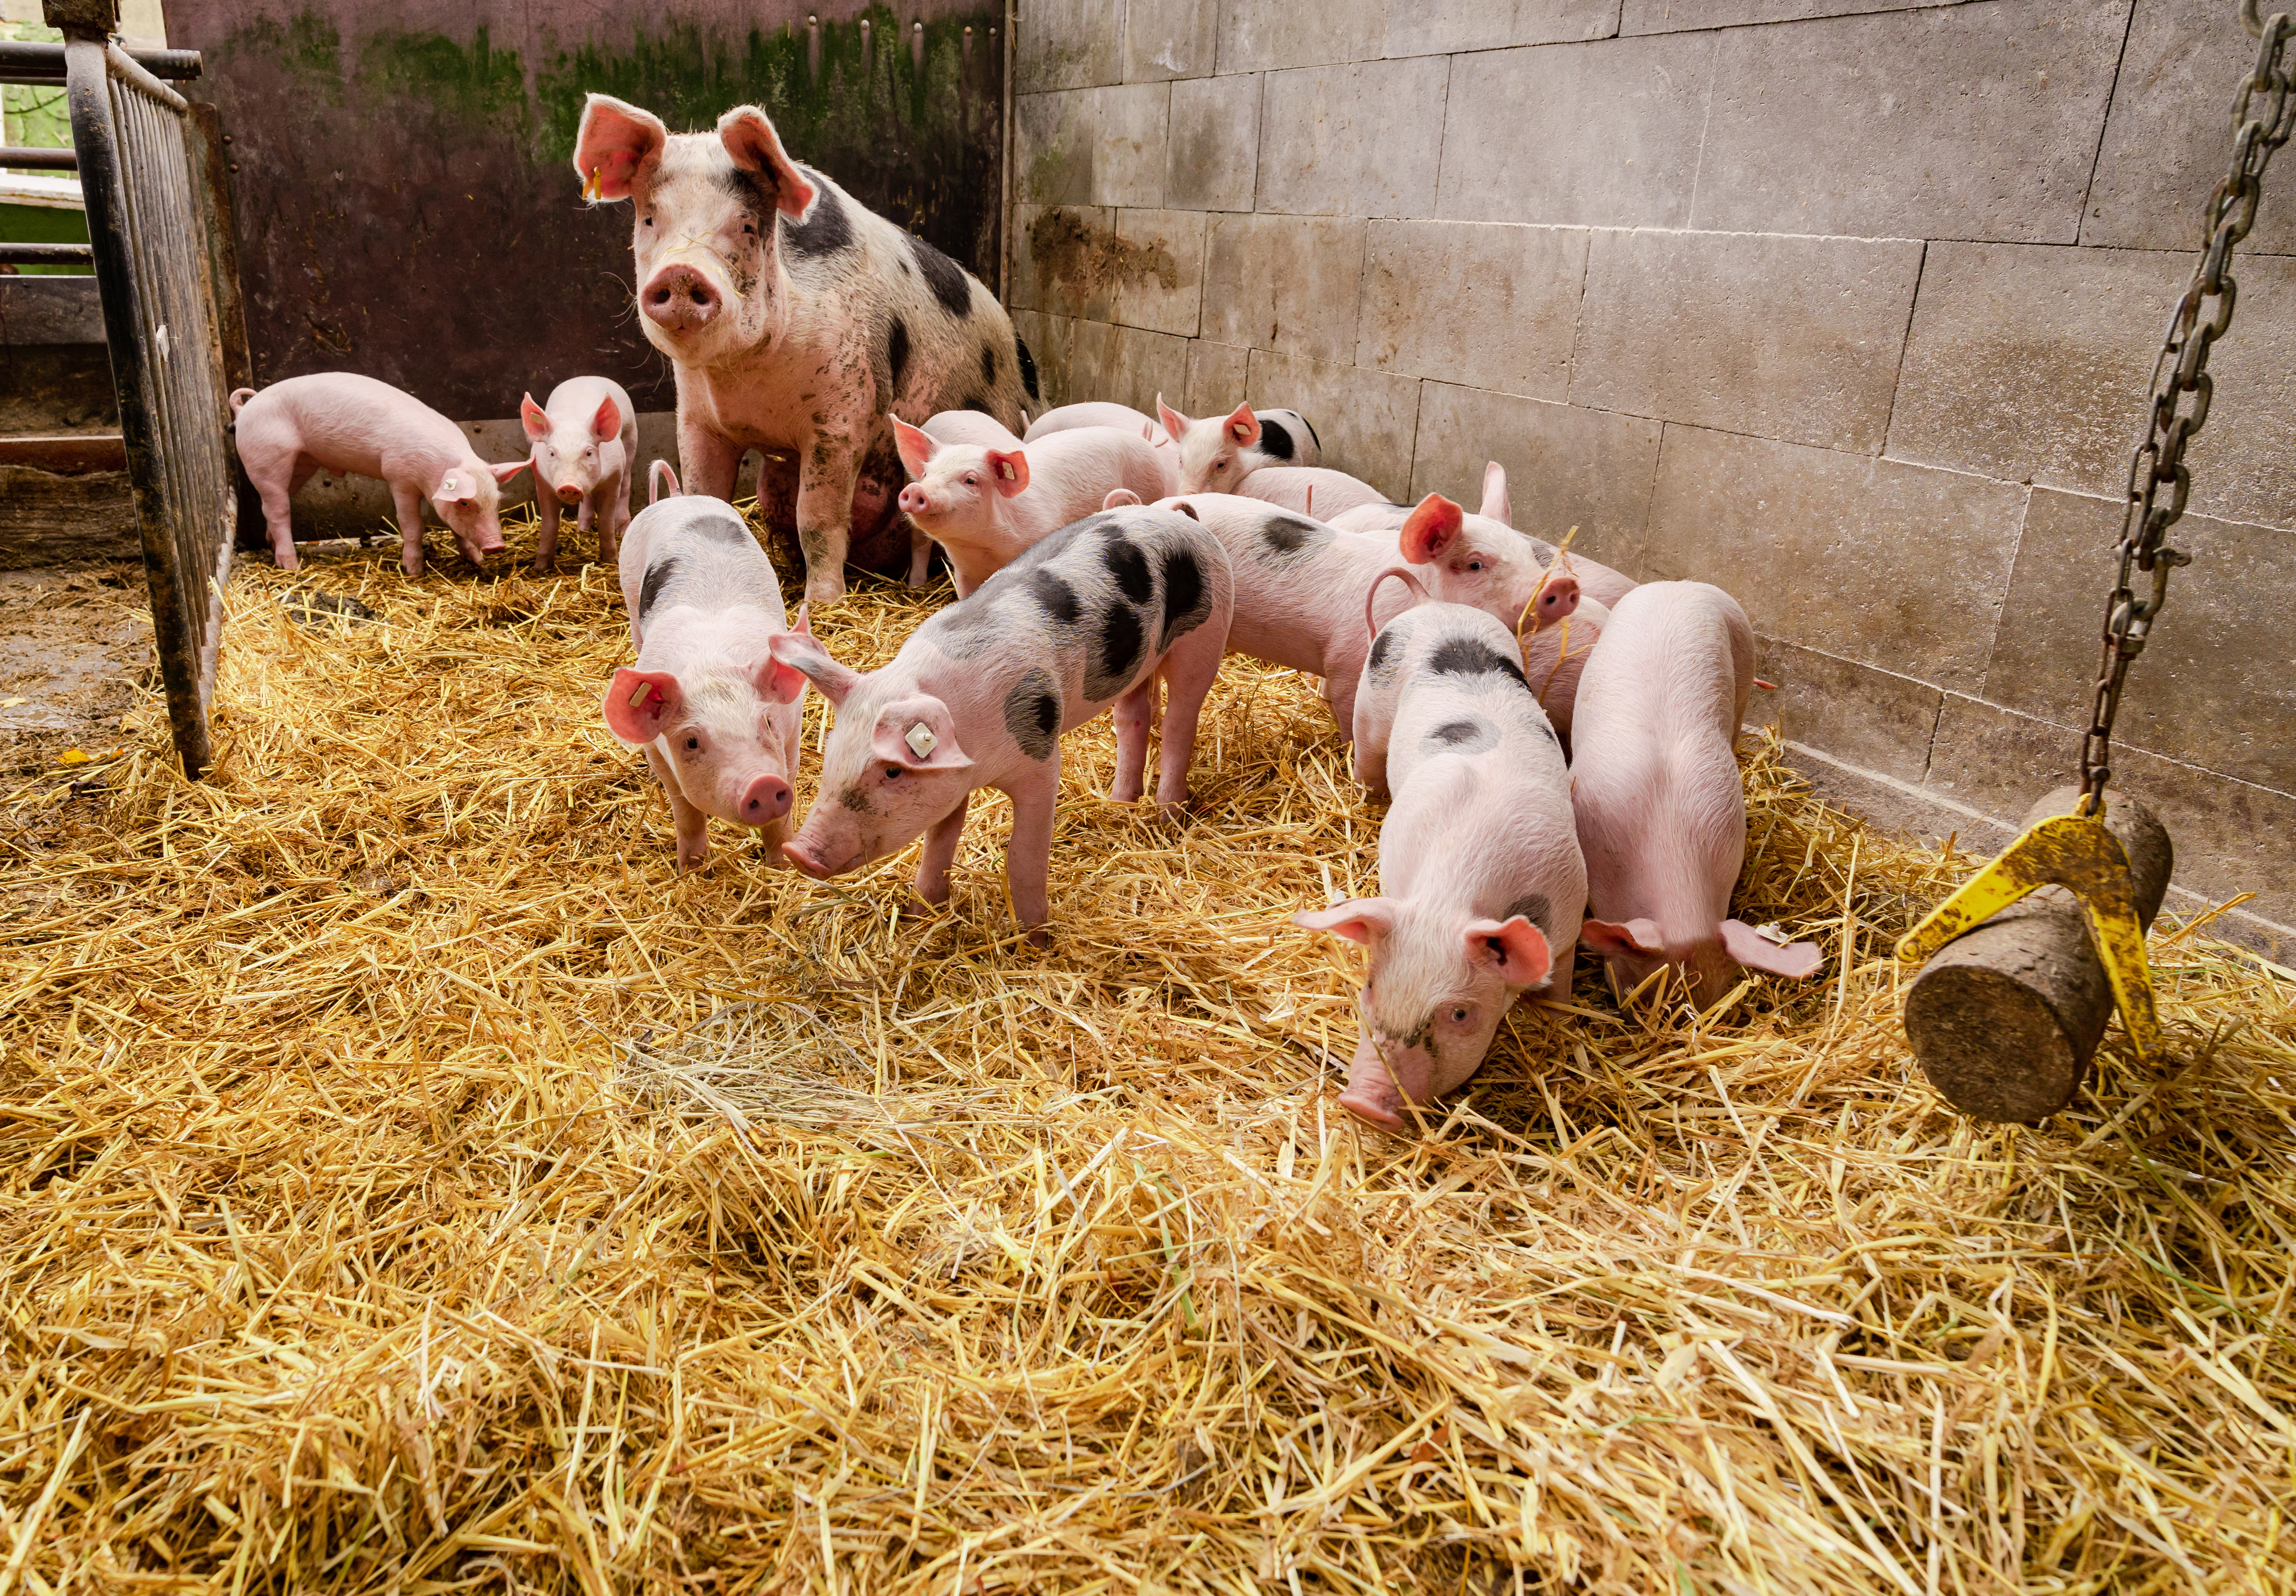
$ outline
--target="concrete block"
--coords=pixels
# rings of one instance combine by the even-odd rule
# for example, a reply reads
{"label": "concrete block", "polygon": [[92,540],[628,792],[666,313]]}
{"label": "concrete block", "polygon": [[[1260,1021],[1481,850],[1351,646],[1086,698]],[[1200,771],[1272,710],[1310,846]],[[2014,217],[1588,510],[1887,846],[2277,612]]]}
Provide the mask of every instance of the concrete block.
{"label": "concrete block", "polygon": [[1188,381],[1185,396],[1166,395],[1167,399],[1190,417],[1229,414],[1245,398],[1249,380],[1249,349],[1201,338],[1190,345]]}
{"label": "concrete block", "polygon": [[[2129,248],[2194,250],[2200,243],[2202,208],[2228,168],[2233,131],[2228,112],[2238,80],[2254,66],[2257,46],[2234,20],[2232,8],[2211,0],[2136,0],[2079,237],[2081,242]],[[2296,207],[2288,203],[2284,187],[2269,180],[2254,230],[2239,247],[2243,253],[2296,253]]]}
{"label": "concrete block", "polygon": [[1257,407],[1290,407],[1311,418],[1320,440],[1324,465],[1354,475],[1396,499],[1408,485],[1411,469],[1411,446],[1420,383],[1411,379],[1255,348],[1250,355],[1246,397]]}
{"label": "concrete block", "polygon": [[1124,18],[1124,81],[1131,82],[1205,77],[1214,70],[1218,37],[1218,9],[1216,0],[1128,0],[1128,5],[1103,8]]}
{"label": "concrete block", "polygon": [[1428,0],[1413,6],[1390,5],[1385,39],[1385,54],[1394,57],[1608,38],[1618,32],[1621,0]]}
{"label": "concrete block", "polygon": [[1027,0],[1018,14],[1013,78],[1016,94],[1028,94],[1115,84],[1123,80],[1124,8],[1094,0]]}
{"label": "concrete block", "polygon": [[1455,58],[1450,85],[1437,216],[1459,220],[1677,228],[1689,224],[1717,36],[1711,32],[1479,53]]}
{"label": "concrete block", "polygon": [[1448,58],[1433,57],[1269,72],[1263,85],[1259,168],[1255,207],[1261,211],[1308,215],[1425,216],[1434,211],[1439,166],[1444,138]]}
{"label": "concrete block", "polygon": [[1718,32],[1711,104],[1690,225],[1714,230],[2072,242],[2122,39],[2129,0],[1997,0],[1994,2]]}
{"label": "concrete block", "polygon": [[1918,782],[1925,775],[1943,692],[1929,683],[1769,637],[1758,637],[1758,675],[1776,683],[1775,691],[1757,690],[1747,709],[1750,724],[1775,726],[1785,740],[1821,748],[1833,757],[1901,781]]}
{"label": "concrete block", "polygon": [[1620,31],[1628,36],[1962,4],[1964,0],[1625,0]]}
{"label": "concrete block", "polygon": [[[2194,561],[2171,576],[2169,606],[2128,676],[2116,730],[2116,745],[2124,743],[2280,791],[2296,793],[2296,674],[2291,673],[2286,617],[2296,610],[2296,534],[2188,515],[2177,523],[2171,541]],[[2076,729],[2087,725],[2100,656],[2099,635],[2121,520],[2120,503],[2038,489],[2032,495],[1981,695],[1988,700]]]}
{"label": "concrete block", "polygon": [[[2141,435],[2144,394],[2168,313],[2189,279],[2192,256],[2129,250],[1931,243],[1907,340],[1889,445],[1893,456],[2111,497],[2124,490],[2130,451]],[[2230,520],[2296,528],[2296,258],[2261,256],[2238,263],[2240,293],[2233,328],[2210,352],[2214,394],[2207,425],[2188,450],[2193,510]]]}
{"label": "concrete block", "polygon": [[1234,0],[1219,8],[1218,70],[1224,74],[1361,61],[1379,57],[1384,50],[1387,16],[1391,0],[1356,0],[1346,5],[1316,4],[1314,0]]}
{"label": "concrete block", "polygon": [[1201,298],[1206,218],[1201,212],[1059,207],[1015,207],[1014,304],[1188,337],[1195,334]]}
{"label": "concrete block", "polygon": [[1166,204],[1211,211],[1250,211],[1253,207],[1258,167],[1261,79],[1257,74],[1177,81],[1171,87]]}
{"label": "concrete block", "polygon": [[[2114,783],[2152,807],[2170,832],[2176,854],[2174,880],[2181,887],[2219,902],[2245,892],[2257,894],[2248,911],[2283,928],[2296,923],[2296,798],[2131,749],[2113,759]],[[1927,787],[1990,814],[2015,819],[2042,794],[2077,777],[2079,733],[1956,694],[1948,694],[1940,715]]]}
{"label": "concrete block", "polygon": [[1015,96],[1015,200],[1025,203],[1152,207],[1162,205],[1170,86],[1160,82]]}
{"label": "concrete block", "polygon": [[2012,565],[2026,488],[1900,462],[1668,424],[1659,462],[1643,578],[1693,578],[1714,582],[1737,597],[1758,633],[1944,686],[1974,692],[1981,682]]}
{"label": "concrete block", "polygon": [[1360,219],[1254,215],[1218,217],[1211,220],[1205,271],[1203,328],[1206,335],[1225,343],[1270,349],[1338,364],[1350,362],[1356,350],[1358,295],[1366,224]]}
{"label": "concrete block", "polygon": [[1113,304],[1106,275],[1090,276],[1076,258],[1086,252],[1079,241],[1103,236],[1112,229],[1115,214],[1113,208],[1015,204],[1007,309],[1037,309],[1106,318]]}
{"label": "concrete block", "polygon": [[1069,324],[1072,318],[1014,308],[1008,312],[1017,336],[1029,346],[1037,368],[1040,404],[1030,407],[1031,416],[1070,402],[1067,356],[1070,338]]}
{"label": "concrete block", "polygon": [[1748,234],[1599,230],[1592,235],[1568,397],[1572,403],[1853,452],[1879,454],[1885,439],[1905,334],[1923,256],[1921,242]]}
{"label": "concrete block", "polygon": [[[1156,393],[1169,395],[1183,390],[1187,378],[1189,340],[1101,322],[1025,312],[1014,314],[1015,327],[1037,353],[1045,410],[1066,404],[1109,400],[1153,413]],[[1042,345],[1032,329],[1042,330]]]}
{"label": "concrete block", "polygon": [[1470,386],[1561,401],[1569,387],[1571,344],[1585,272],[1588,234],[1586,230],[1431,221],[1382,221],[1369,225],[1356,359],[1359,364]]}
{"label": "concrete block", "polygon": [[1660,447],[1661,427],[1652,421],[1430,381],[1423,389],[1410,493],[1413,499],[1438,491],[1472,508],[1479,503],[1486,462],[1496,460],[1506,469],[1516,528],[1557,544],[1574,526],[1579,529],[1572,546],[1635,577],[1641,574],[1644,539]]}

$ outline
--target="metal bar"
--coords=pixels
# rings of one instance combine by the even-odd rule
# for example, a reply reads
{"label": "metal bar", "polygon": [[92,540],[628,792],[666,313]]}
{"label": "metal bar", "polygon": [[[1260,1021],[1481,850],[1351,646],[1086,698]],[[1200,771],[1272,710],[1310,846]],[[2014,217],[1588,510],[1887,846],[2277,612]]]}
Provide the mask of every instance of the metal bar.
{"label": "metal bar", "polygon": [[[62,44],[0,42],[0,82],[40,86],[63,83],[66,77],[66,45]],[[127,53],[139,65],[154,77],[180,81],[200,77],[203,70],[200,52],[184,50],[140,50]]]}
{"label": "metal bar", "polygon": [[75,243],[0,243],[0,264],[20,266],[93,265],[94,258],[92,245]]}
{"label": "metal bar", "polygon": [[[198,206],[206,232],[206,254],[214,313],[212,332],[222,374],[222,409],[226,432],[236,431],[228,397],[231,391],[255,386],[241,282],[226,144],[217,107],[194,101],[185,127]],[[267,547],[267,535],[258,496],[234,446],[226,451],[236,505],[236,544],[244,550]]]}
{"label": "metal bar", "polygon": [[188,102],[138,64],[127,52],[113,42],[105,41],[104,60],[107,70],[111,76],[139,89],[169,109],[180,113],[188,113]]}
{"label": "metal bar", "polygon": [[26,170],[48,170],[76,171],[78,165],[76,153],[72,150],[0,145],[0,168]]}

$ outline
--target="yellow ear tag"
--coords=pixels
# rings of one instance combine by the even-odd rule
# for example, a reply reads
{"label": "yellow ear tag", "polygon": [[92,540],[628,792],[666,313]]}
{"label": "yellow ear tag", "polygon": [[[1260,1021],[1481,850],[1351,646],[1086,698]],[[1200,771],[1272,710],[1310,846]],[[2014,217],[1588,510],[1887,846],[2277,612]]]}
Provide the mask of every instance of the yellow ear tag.
{"label": "yellow ear tag", "polygon": [[920,722],[914,724],[907,732],[904,740],[915,757],[921,759],[927,758],[937,745],[937,737],[925,723]]}
{"label": "yellow ear tag", "polygon": [[601,168],[594,167],[584,185],[583,195],[586,201],[595,202],[601,196]]}
{"label": "yellow ear tag", "polygon": [[628,703],[633,708],[643,708],[658,690],[653,683],[647,682],[641,684],[629,699]]}
{"label": "yellow ear tag", "polygon": [[1007,480],[1016,479],[1017,472],[1009,461],[999,461],[997,467],[999,476]]}

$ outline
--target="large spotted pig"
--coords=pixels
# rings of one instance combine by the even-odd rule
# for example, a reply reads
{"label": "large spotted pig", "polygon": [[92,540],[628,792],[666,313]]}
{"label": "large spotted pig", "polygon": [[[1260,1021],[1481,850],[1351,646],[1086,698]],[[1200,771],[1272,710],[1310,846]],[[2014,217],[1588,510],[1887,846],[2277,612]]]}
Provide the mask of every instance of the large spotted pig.
{"label": "large spotted pig", "polygon": [[977,407],[1015,431],[1035,391],[1034,364],[992,294],[953,260],[855,201],[823,175],[790,160],[766,113],[751,105],[726,111],[712,134],[673,135],[647,110],[593,93],[586,105],[573,160],[590,196],[604,201],[633,200],[636,296],[645,335],[676,366],[680,465],[688,486],[707,496],[730,496],[741,459],[750,448],[792,449],[800,458],[796,531],[807,561],[807,599],[819,604],[842,596],[846,560],[888,572],[903,569],[912,550],[906,530],[893,524],[901,475],[888,416],[896,411],[921,420],[940,410]]}
{"label": "large spotted pig", "polygon": [[1254,411],[1243,404],[1226,418],[1190,419],[1165,404],[1160,393],[1157,402],[1163,431],[1173,439],[1177,448],[1178,492],[1238,492],[1237,484],[1260,467],[1313,467],[1320,465],[1320,444],[1311,424],[1295,410]]}
{"label": "large spotted pig", "polygon": [[773,644],[777,659],[804,672],[837,708],[815,803],[785,854],[805,873],[824,879],[857,869],[925,835],[914,889],[928,904],[943,904],[972,791],[991,786],[1011,795],[1013,817],[1005,874],[1020,923],[1034,930],[1048,919],[1049,850],[1060,775],[1060,735],[1113,707],[1119,750],[1113,798],[1128,804],[1143,793],[1147,741],[1160,680],[1168,685],[1156,798],[1168,807],[1184,803],[1198,712],[1220,662],[1233,608],[1233,585],[1221,544],[1195,520],[1164,511],[1134,508],[1095,514],[1039,542],[971,594],[926,620],[885,667],[863,675],[838,663],[808,636],[786,634]]}
{"label": "large spotted pig", "polygon": [[[675,475],[657,461],[652,487],[657,498],[631,521],[619,547],[619,577],[636,652],[636,665],[615,671],[602,706],[609,728],[619,740],[642,749],[671,804],[681,870],[698,868],[707,854],[707,821],[712,817],[762,831],[777,864],[801,741],[803,675],[774,659],[770,640],[785,633],[786,611],[772,565],[732,504],[704,495],[679,495]],[[801,610],[797,635],[810,636]]]}
{"label": "large spotted pig", "polygon": [[1362,1030],[1341,1103],[1371,1124],[1399,1131],[1406,1105],[1424,1105],[1480,1068],[1500,1021],[1521,993],[1547,986],[1558,964],[1565,984],[1586,897],[1587,878],[1572,818],[1568,773],[1554,733],[1524,681],[1508,630],[1487,613],[1460,606],[1428,602],[1407,610],[1383,627],[1366,661],[1356,703],[1357,762],[1395,793],[1378,841],[1381,895],[1296,915],[1298,924],[1368,945],[1370,966],[1360,1000]]}
{"label": "large spotted pig", "polygon": [[1731,990],[1742,966],[1800,978],[1816,972],[1823,955],[1812,943],[1778,945],[1728,914],[1729,900],[1742,865],[1747,826],[1742,784],[1734,749],[1753,680],[1754,642],[1742,608],[1726,593],[1708,584],[1676,581],[1640,585],[1615,605],[1580,682],[1572,789],[1578,831],[1587,869],[1589,909],[1580,938],[1607,962],[1615,985],[1629,990],[1665,963],[1682,968],[1694,1003],[1709,1007]]}
{"label": "large spotted pig", "polygon": [[533,569],[539,575],[554,571],[563,505],[577,507],[578,529],[586,535],[595,527],[601,563],[616,562],[619,536],[630,519],[629,497],[636,459],[635,406],[622,386],[603,376],[581,376],[557,384],[545,405],[537,405],[529,394],[523,396],[521,409],[523,429],[529,439],[539,519],[539,536]]}

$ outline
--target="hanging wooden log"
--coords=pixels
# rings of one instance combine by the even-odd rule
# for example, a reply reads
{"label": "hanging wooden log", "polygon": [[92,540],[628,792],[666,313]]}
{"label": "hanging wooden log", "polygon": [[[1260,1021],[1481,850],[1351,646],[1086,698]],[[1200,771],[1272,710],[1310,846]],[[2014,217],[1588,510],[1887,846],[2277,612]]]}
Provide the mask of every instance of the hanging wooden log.
{"label": "hanging wooden log", "polygon": [[[2062,1109],[2084,1079],[2114,1006],[2112,993],[2077,899],[2062,888],[2048,887],[2036,892],[1951,943],[1923,966],[1906,997],[1905,1025],[1915,1054],[1931,1084],[1962,1112],[1989,1121],[2038,1121]],[[2144,805],[2108,787],[2105,823],[2129,857],[2137,917],[2148,929],[2164,896],[2174,860],[2169,836]],[[2028,813],[2019,830],[2072,810],[2079,790],[2069,786],[2048,794]]]}

